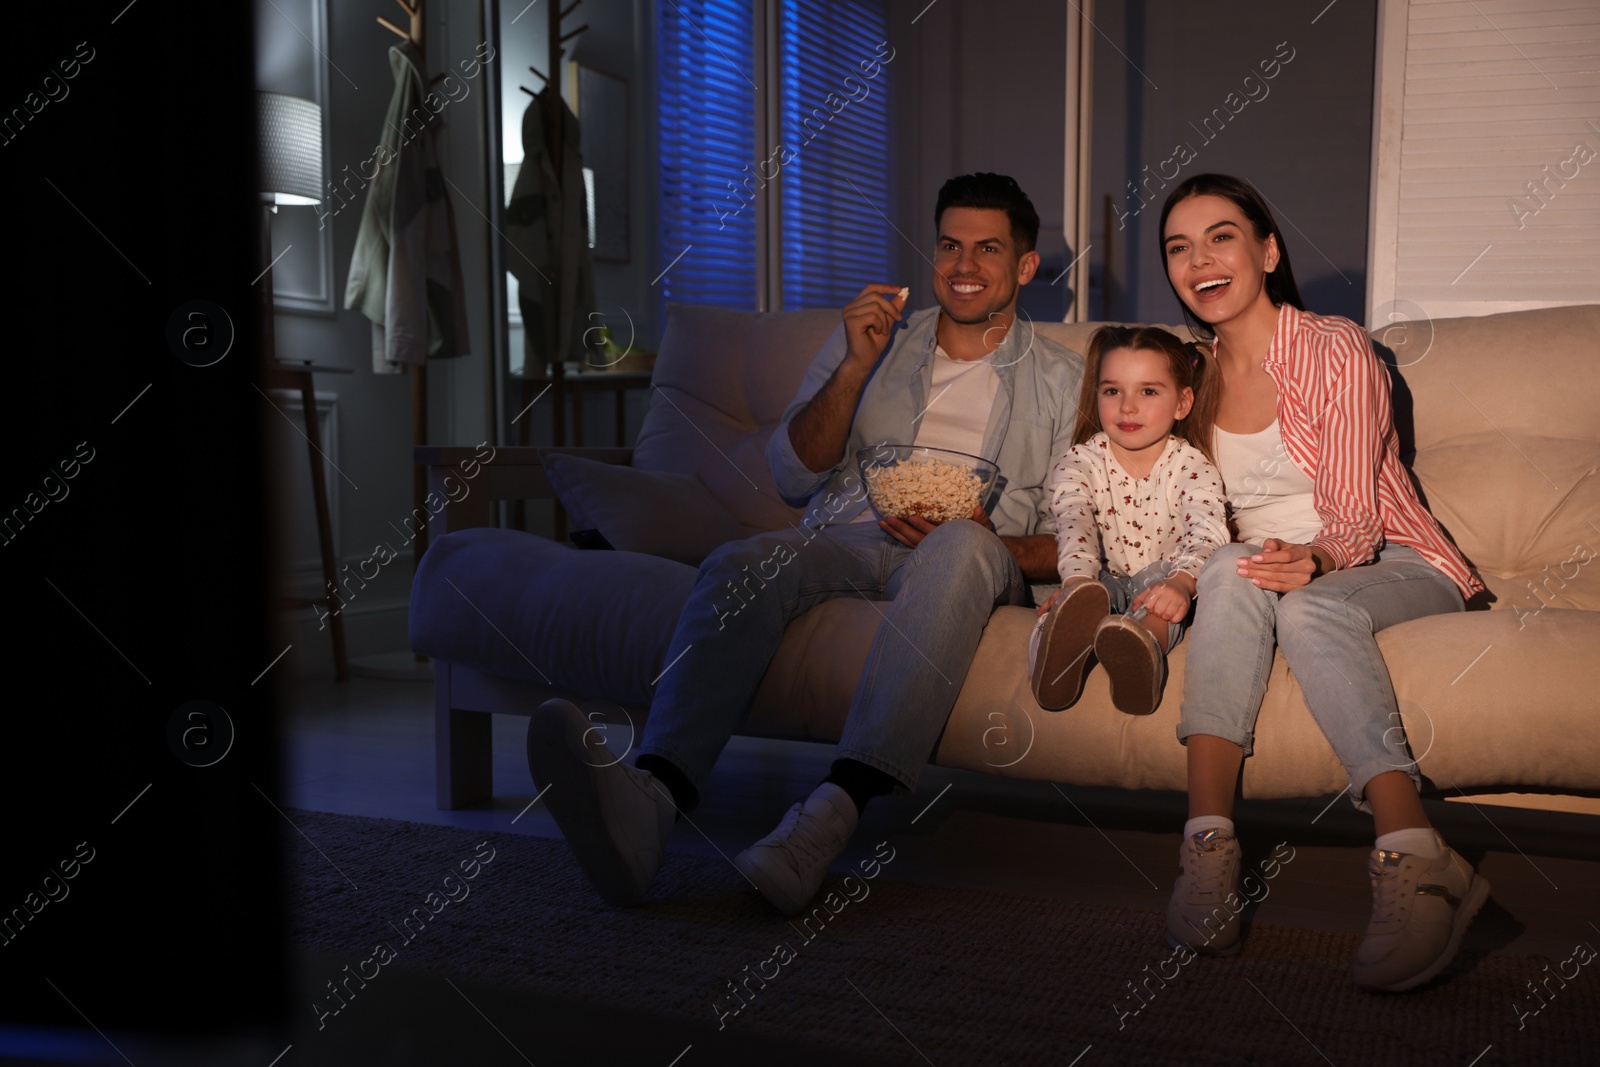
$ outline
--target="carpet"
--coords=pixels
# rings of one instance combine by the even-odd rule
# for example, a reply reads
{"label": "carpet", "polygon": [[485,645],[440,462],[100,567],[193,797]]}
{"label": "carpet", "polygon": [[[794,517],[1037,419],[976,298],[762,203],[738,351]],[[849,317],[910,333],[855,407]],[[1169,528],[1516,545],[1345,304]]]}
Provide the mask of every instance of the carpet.
{"label": "carpet", "polygon": [[[894,880],[891,850],[880,848],[884,866],[831,877],[818,910],[790,921],[778,915],[723,861],[669,854],[646,904],[625,910],[607,906],[594,895],[563,843],[542,838],[301,811],[289,814],[303,835],[290,838],[288,928],[292,943],[345,962],[310,1010],[334,1020],[390,967],[430,972],[526,993],[532,1011],[546,1004],[560,1027],[558,1004],[575,1000],[612,1005],[633,1017],[707,1027],[691,1062],[716,1063],[718,1035],[810,1047],[822,1061],[898,1064],[1413,1064],[1592,1063],[1600,1032],[1600,963],[1464,953],[1441,979],[1411,994],[1384,997],[1357,992],[1347,975],[1358,937],[1254,922],[1242,953],[1231,959],[1182,958],[1164,945],[1160,913],[997,892],[938,887]],[[590,1062],[607,1063],[602,1035]]]}

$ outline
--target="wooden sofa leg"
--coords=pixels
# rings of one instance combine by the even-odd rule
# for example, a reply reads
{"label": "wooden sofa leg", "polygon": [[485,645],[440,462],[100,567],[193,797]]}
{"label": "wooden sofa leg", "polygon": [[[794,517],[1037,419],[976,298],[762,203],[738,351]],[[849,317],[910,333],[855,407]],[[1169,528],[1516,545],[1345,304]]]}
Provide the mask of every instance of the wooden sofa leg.
{"label": "wooden sofa leg", "polygon": [[436,702],[436,804],[439,809],[451,810],[481,803],[493,798],[491,713],[458,711],[450,709],[449,688],[449,666],[436,661],[435,696]]}

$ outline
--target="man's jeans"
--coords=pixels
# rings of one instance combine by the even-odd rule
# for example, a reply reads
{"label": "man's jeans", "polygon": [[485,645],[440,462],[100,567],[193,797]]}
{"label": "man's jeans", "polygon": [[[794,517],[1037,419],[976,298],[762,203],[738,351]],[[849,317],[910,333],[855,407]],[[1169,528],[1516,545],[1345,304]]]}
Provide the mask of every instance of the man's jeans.
{"label": "man's jeans", "polygon": [[639,752],[669,759],[702,792],[714,763],[749,706],[791,620],[824,601],[840,596],[892,601],[878,606],[884,615],[853,699],[837,755],[879,768],[913,791],[954,705],[988,619],[997,605],[1028,603],[1030,590],[1010,552],[993,532],[969,520],[955,520],[936,527],[913,552],[869,521],[816,530],[787,529],[722,546],[705,561],[670,644]]}
{"label": "man's jeans", "polygon": [[1380,630],[1415,618],[1464,610],[1463,600],[1454,582],[1405,545],[1386,545],[1372,564],[1333,572],[1285,595],[1266,591],[1237,576],[1237,559],[1262,551],[1258,545],[1231,544],[1215,550],[1199,577],[1195,620],[1189,634],[1179,740],[1198,734],[1215,735],[1252,751],[1253,731],[1270,675],[1275,646],[1280,649],[1300,685],[1308,708],[1349,775],[1353,801],[1365,811],[1364,787],[1377,774],[1400,769],[1420,783],[1415,762],[1408,751],[1388,670],[1374,636]]}

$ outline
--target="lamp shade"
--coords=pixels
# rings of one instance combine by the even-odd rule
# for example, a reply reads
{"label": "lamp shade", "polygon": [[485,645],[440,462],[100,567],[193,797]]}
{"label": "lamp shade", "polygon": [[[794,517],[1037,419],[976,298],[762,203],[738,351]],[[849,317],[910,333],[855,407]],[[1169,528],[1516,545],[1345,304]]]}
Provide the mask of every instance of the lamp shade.
{"label": "lamp shade", "polygon": [[323,196],[323,151],[322,112],[319,105],[311,101],[281,93],[257,92],[261,192],[275,203],[304,205],[320,203]]}

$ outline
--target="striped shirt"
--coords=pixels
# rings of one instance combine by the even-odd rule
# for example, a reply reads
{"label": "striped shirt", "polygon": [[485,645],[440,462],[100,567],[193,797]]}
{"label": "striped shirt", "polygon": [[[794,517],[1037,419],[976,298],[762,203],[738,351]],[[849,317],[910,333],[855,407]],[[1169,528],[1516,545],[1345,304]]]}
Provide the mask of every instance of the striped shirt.
{"label": "striped shirt", "polygon": [[1313,503],[1324,525],[1310,547],[1325,549],[1339,570],[1369,563],[1386,542],[1407,545],[1456,583],[1466,598],[1484,587],[1419,499],[1399,456],[1398,437],[1393,424],[1390,381],[1363,329],[1347,319],[1304,312],[1284,303],[1263,367],[1278,386],[1277,412],[1286,449],[1293,462],[1314,479]]}

